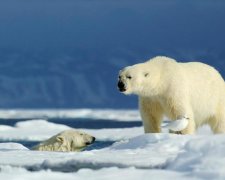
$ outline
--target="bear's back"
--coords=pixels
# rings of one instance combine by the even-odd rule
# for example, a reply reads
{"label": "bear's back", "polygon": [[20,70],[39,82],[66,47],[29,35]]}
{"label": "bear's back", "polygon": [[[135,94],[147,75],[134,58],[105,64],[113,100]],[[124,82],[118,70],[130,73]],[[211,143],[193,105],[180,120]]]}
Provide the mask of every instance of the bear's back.
{"label": "bear's back", "polygon": [[179,63],[184,70],[187,75],[187,76],[192,77],[196,80],[204,79],[202,80],[207,81],[214,80],[212,81],[222,82],[224,85],[224,81],[222,77],[218,71],[213,67],[209,65],[199,62],[188,62],[186,63]]}

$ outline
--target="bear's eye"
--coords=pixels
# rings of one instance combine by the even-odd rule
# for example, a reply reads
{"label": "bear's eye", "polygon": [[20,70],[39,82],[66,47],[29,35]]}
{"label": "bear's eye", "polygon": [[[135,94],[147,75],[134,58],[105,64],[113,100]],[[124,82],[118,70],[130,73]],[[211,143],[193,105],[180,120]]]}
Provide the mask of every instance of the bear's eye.
{"label": "bear's eye", "polygon": [[82,136],[85,134],[81,133],[79,134]]}
{"label": "bear's eye", "polygon": [[128,75],[129,76],[126,76],[127,79],[131,79],[132,77]]}
{"label": "bear's eye", "polygon": [[144,75],[146,78],[149,74],[150,73],[145,73]]}

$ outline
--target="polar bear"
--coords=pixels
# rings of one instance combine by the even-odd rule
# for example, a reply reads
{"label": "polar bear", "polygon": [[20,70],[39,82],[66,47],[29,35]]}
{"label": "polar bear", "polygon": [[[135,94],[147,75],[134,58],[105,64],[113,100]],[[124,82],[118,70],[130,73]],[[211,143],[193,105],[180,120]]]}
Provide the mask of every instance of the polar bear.
{"label": "polar bear", "polygon": [[91,144],[95,141],[95,137],[92,136],[82,132],[80,132],[74,129],[70,129],[60,132],[60,133],[33,147],[32,150],[47,151],[80,151],[83,149],[87,146]]}
{"label": "polar bear", "polygon": [[175,132],[173,133],[186,134],[194,134],[197,128],[204,124],[208,124],[214,133],[225,133],[225,82],[217,70],[210,66],[203,63],[197,62],[180,63],[173,59],[162,56],[158,56],[143,63],[132,65],[134,66],[129,66],[120,71],[119,75],[118,86],[119,91],[127,95],[130,94],[134,94],[138,95],[139,101],[139,108],[143,123],[145,133],[157,133],[161,132],[161,122],[164,115],[173,120],[177,120],[186,119],[188,122],[187,126],[179,132]]}

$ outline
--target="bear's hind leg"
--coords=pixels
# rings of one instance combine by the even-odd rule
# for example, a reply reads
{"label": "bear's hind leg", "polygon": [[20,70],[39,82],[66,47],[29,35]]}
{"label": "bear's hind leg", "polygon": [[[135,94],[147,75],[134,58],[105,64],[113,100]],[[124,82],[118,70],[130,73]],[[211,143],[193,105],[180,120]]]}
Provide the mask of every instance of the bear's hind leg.
{"label": "bear's hind leg", "polygon": [[196,127],[194,126],[196,126],[194,121],[193,118],[189,118],[188,120],[188,124],[186,128],[184,130],[180,131],[180,134],[194,134],[195,133]]}
{"label": "bear's hind leg", "polygon": [[194,134],[196,130],[196,125],[194,119],[193,113],[190,107],[188,106],[172,106],[173,108],[172,107],[170,115],[171,119],[172,120],[177,120],[185,117],[188,121],[188,123],[186,128],[182,130],[177,132],[171,131],[170,132],[170,133],[181,134]]}
{"label": "bear's hind leg", "polygon": [[225,133],[225,115],[215,118],[211,118],[209,121],[209,124],[211,128],[211,129],[215,135],[216,134]]}

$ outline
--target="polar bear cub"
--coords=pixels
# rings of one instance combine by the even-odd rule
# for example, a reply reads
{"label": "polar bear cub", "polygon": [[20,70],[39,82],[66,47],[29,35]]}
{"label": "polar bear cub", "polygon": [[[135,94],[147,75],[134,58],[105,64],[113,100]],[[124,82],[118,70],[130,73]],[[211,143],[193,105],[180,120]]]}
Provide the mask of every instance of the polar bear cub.
{"label": "polar bear cub", "polygon": [[180,126],[185,129],[178,129],[180,134],[193,134],[200,125],[208,124],[214,133],[225,133],[225,83],[219,72],[212,67],[203,63],[198,62],[180,63],[168,57],[158,56],[143,63],[132,65],[134,66],[129,66],[120,71],[119,76],[118,87],[121,92],[125,94],[136,94],[139,98],[139,109],[143,122],[145,133],[156,133],[161,132],[161,122],[164,115],[165,115],[173,121],[180,120],[176,122],[189,122],[184,126]]}
{"label": "polar bear cub", "polygon": [[74,129],[71,129],[61,132],[60,133],[33,147],[32,150],[47,151],[80,151],[86,147],[87,146],[91,144],[95,141],[95,137],[92,136],[82,132],[80,132]]}

